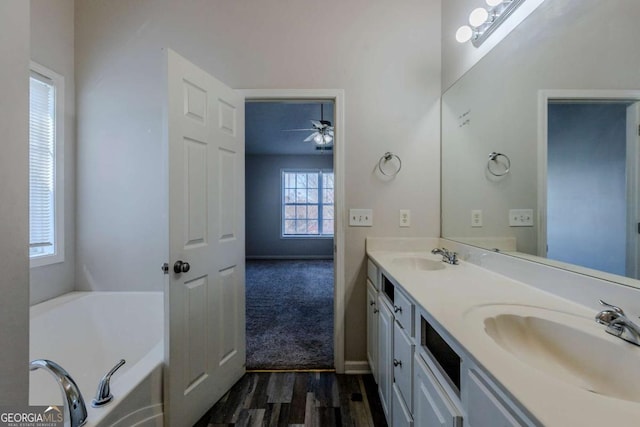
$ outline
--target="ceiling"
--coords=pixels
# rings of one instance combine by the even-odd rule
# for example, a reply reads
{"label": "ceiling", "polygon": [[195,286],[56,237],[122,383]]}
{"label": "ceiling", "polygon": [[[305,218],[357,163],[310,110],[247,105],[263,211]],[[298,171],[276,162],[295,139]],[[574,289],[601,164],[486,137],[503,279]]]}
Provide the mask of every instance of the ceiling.
{"label": "ceiling", "polygon": [[332,154],[332,151],[322,151],[316,150],[317,145],[312,142],[303,142],[313,131],[305,131],[287,132],[286,129],[308,129],[312,128],[311,120],[321,120],[321,103],[324,110],[324,119],[335,123],[333,101],[290,101],[268,102],[259,101],[253,102],[247,101],[245,105],[245,132],[246,154],[278,155],[325,154]]}

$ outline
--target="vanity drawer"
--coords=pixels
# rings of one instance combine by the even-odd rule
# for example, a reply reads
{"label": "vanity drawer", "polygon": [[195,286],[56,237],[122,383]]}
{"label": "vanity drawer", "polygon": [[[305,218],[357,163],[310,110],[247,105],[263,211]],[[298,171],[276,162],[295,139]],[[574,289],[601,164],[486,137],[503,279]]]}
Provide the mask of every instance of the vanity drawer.
{"label": "vanity drawer", "polygon": [[414,320],[415,306],[399,289],[395,289],[394,301],[394,315],[396,320],[410,337],[414,337]]}
{"label": "vanity drawer", "polygon": [[379,287],[378,272],[378,267],[369,259],[368,258],[367,267],[367,276],[368,278],[374,286],[376,290],[379,290],[380,286]]}

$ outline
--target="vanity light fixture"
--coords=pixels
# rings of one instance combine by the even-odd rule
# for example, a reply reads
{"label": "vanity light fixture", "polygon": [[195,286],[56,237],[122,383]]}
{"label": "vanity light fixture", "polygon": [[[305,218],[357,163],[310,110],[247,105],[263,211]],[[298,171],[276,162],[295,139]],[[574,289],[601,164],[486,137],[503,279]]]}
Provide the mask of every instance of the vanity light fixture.
{"label": "vanity light fixture", "polygon": [[456,40],[460,43],[465,43],[470,40],[475,47],[479,47],[513,12],[521,4],[526,0],[485,0],[490,9],[481,8],[477,8],[472,11],[469,17],[469,25],[461,26],[456,32]]}

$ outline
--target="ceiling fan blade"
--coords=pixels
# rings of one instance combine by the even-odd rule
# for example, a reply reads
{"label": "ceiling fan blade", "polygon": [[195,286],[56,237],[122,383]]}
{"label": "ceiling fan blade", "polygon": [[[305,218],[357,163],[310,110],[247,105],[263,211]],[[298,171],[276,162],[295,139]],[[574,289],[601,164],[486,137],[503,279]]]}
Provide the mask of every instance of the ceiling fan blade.
{"label": "ceiling fan blade", "polygon": [[316,129],[314,128],[308,128],[304,129],[283,129],[280,131],[316,131]]}
{"label": "ceiling fan blade", "polygon": [[314,140],[314,139],[318,134],[318,132],[314,132],[305,139],[304,142],[309,142],[313,140]]}
{"label": "ceiling fan blade", "polygon": [[323,124],[319,121],[315,120],[310,120],[314,127],[318,129],[319,129],[323,128]]}

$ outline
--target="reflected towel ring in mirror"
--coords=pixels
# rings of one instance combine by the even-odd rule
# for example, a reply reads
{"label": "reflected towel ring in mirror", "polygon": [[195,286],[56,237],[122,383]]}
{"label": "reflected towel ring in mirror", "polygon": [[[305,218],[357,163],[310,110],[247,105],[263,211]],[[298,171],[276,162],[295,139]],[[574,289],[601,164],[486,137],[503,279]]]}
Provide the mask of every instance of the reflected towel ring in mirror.
{"label": "reflected towel ring in mirror", "polygon": [[[495,176],[503,176],[509,173],[511,164],[508,156],[504,154],[496,152],[491,152],[489,155],[489,160],[487,164],[487,168],[490,173]],[[499,170],[495,165],[492,169],[493,164],[497,165],[502,164],[504,168],[503,170]],[[500,156],[504,160],[499,161]]]}
{"label": "reflected towel ring in mirror", "polygon": [[397,175],[400,171],[402,167],[402,161],[397,155],[390,152],[386,152],[380,159],[378,164],[378,168],[383,175],[393,177]]}

